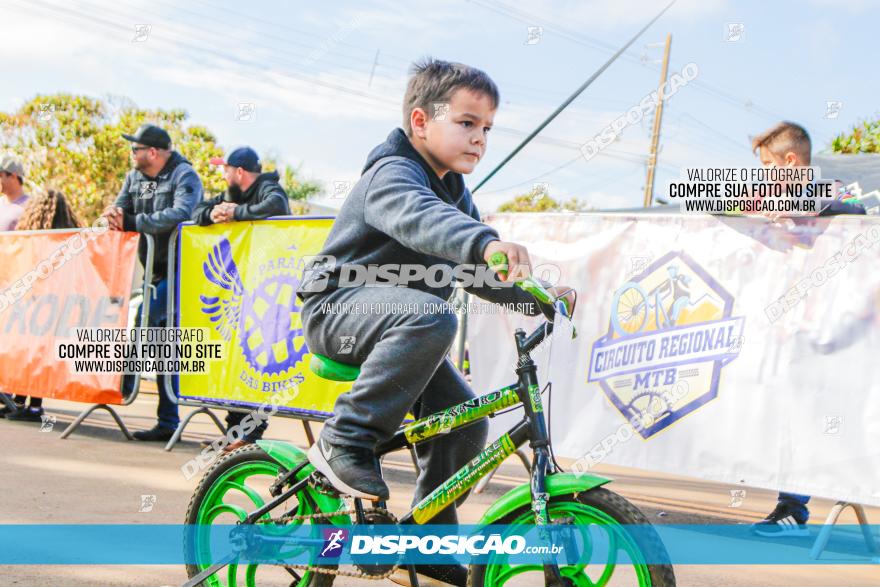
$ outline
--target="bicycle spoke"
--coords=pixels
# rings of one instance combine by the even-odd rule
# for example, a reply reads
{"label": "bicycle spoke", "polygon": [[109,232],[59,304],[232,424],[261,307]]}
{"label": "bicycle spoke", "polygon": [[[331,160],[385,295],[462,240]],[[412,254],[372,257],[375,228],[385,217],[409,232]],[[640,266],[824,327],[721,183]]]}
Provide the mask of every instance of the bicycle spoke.
{"label": "bicycle spoke", "polygon": [[560,572],[563,577],[572,581],[576,587],[603,587],[607,584],[600,578],[599,582],[594,583],[586,573],[582,570],[578,571],[575,567],[561,567]]}
{"label": "bicycle spoke", "polygon": [[251,563],[247,565],[245,575],[245,584],[249,587],[257,585],[256,580],[256,575],[257,569],[259,565]]}
{"label": "bicycle spoke", "polygon": [[231,563],[227,568],[227,586],[232,587],[237,585],[236,577],[237,575],[238,563]]}
{"label": "bicycle spoke", "polygon": [[237,516],[241,522],[247,517],[248,513],[244,508],[233,504],[220,503],[212,507],[205,513],[205,517],[209,520],[207,523],[213,523],[213,520],[223,513],[230,513]]}
{"label": "bicycle spoke", "polygon": [[235,489],[246,495],[254,504],[257,508],[262,507],[265,503],[261,497],[256,491],[242,483],[236,483],[234,482],[229,484],[231,489]]}

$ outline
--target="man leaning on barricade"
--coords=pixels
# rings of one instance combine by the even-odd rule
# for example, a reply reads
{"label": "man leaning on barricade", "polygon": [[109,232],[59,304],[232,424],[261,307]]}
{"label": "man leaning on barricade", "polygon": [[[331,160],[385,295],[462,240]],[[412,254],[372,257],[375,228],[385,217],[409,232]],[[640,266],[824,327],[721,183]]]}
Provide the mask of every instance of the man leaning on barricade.
{"label": "man leaning on barricade", "polygon": [[[127,175],[115,203],[107,207],[101,216],[108,219],[110,229],[137,232],[152,235],[155,241],[152,275],[153,292],[144,292],[145,303],[149,303],[149,327],[164,327],[167,323],[167,260],[169,240],[176,227],[190,218],[195,207],[203,198],[202,182],[189,161],[172,148],[171,138],[166,131],[154,125],[145,124],[133,135],[122,134],[123,138],[130,142],[133,168]],[[179,424],[178,405],[167,395],[164,377],[158,376],[158,422],[151,430],[134,432],[135,439],[149,441],[168,441]],[[142,237],[139,244],[139,259],[146,266],[147,248],[146,239]],[[134,376],[124,375],[123,391],[126,395],[133,390]],[[136,322],[140,324],[140,310]],[[174,395],[179,395],[175,384]]]}
{"label": "man leaning on barricade", "polygon": [[[274,171],[264,173],[258,154],[249,147],[241,147],[230,152],[226,158],[212,158],[211,164],[223,167],[223,175],[228,187],[225,193],[214,198],[205,200],[196,206],[192,218],[198,225],[205,226],[212,224],[238,221],[261,220],[273,216],[290,215],[290,208],[287,195],[279,183],[279,174]],[[266,419],[254,418],[257,423],[250,431],[225,446],[222,452],[230,452],[235,449],[260,439],[268,426]],[[229,411],[226,416],[227,434],[234,428],[241,425],[247,414],[241,412]],[[217,441],[213,439],[202,442],[203,447],[211,446]]]}

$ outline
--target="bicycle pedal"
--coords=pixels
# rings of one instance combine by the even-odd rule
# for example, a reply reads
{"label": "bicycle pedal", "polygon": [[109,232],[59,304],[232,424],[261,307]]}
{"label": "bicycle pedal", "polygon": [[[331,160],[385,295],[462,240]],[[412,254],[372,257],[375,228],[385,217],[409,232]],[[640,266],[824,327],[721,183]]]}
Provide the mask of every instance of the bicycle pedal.
{"label": "bicycle pedal", "polygon": [[319,492],[329,496],[338,497],[345,496],[338,490],[337,490],[325,475],[318,471],[316,471],[311,475],[309,484]]}

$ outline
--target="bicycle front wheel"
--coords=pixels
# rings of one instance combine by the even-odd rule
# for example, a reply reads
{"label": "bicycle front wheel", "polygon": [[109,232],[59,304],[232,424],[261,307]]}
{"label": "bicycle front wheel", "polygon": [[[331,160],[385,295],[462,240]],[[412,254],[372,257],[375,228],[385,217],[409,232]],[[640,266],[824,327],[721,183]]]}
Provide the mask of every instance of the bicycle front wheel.
{"label": "bicycle front wheel", "polygon": [[[602,587],[614,585],[633,586],[674,587],[676,581],[671,564],[647,564],[647,561],[668,560],[665,548],[643,513],[624,498],[600,486],[584,493],[556,496],[548,504],[548,512],[551,520],[568,519],[580,535],[583,551],[572,564],[563,559],[557,561],[562,577],[572,586]],[[472,565],[469,570],[468,587],[532,586],[544,584],[542,564],[511,564],[505,555],[496,555],[485,565]],[[515,511],[494,523],[515,525],[534,524],[534,514],[529,505]],[[634,535],[625,530],[624,525],[638,525],[647,530]]]}

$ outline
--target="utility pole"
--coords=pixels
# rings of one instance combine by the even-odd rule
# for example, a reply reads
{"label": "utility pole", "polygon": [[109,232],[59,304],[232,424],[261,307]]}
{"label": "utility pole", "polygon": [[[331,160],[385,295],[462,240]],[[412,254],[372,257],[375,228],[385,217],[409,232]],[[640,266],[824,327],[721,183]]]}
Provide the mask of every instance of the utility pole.
{"label": "utility pole", "polygon": [[663,61],[660,82],[658,90],[658,103],[656,107],[651,143],[650,151],[648,159],[647,175],[644,198],[644,207],[650,207],[652,203],[659,138],[664,100],[664,96],[663,89],[667,79],[668,66],[671,43],[671,34],[667,34]]}
{"label": "utility pole", "polygon": [[378,61],[380,50],[381,49],[377,49],[374,60],[371,70],[369,78],[368,87],[371,87],[371,85],[377,65],[378,65]]}

